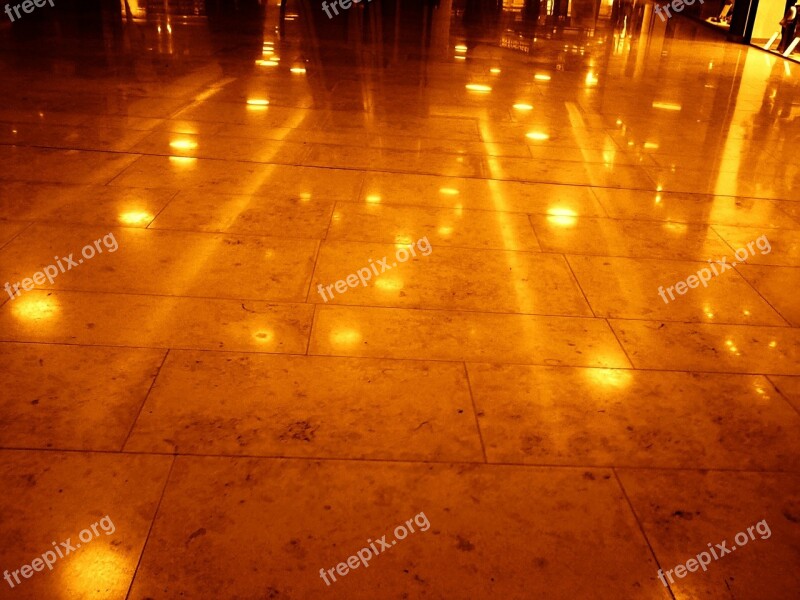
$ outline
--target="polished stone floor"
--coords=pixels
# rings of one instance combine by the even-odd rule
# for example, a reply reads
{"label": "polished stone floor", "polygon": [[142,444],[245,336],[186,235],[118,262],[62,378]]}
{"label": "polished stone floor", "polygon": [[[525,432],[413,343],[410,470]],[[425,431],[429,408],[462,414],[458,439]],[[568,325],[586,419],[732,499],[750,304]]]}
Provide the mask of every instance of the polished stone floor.
{"label": "polished stone floor", "polygon": [[[63,1],[0,28],[0,285],[21,283],[19,295],[0,290],[0,516],[0,598],[23,599],[656,599],[797,599],[800,574],[800,65],[724,39],[686,19],[654,20],[651,5],[575,1],[566,19],[533,2],[465,2],[363,2],[329,20],[317,3],[213,2],[81,2]],[[699,570],[688,561],[724,540],[737,549]],[[85,542],[47,568],[34,560],[68,539]],[[352,557],[384,536],[395,541],[365,565]],[[729,265],[699,286],[697,275],[725,257]],[[114,532],[84,533],[106,515]],[[674,301],[664,302],[658,288],[674,288]],[[401,523],[419,529],[401,540]],[[52,264],[55,277],[34,276]],[[55,268],[73,253],[75,266]]]}

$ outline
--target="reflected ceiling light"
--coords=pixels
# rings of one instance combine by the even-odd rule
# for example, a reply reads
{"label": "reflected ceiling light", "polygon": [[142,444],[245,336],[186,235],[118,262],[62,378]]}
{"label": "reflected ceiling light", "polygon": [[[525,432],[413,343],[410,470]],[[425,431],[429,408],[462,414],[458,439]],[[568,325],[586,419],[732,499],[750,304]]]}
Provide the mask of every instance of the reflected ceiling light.
{"label": "reflected ceiling light", "polygon": [[468,84],[465,86],[467,90],[479,92],[485,93],[493,91],[490,86],[482,84]]}
{"label": "reflected ceiling light", "polygon": [[197,143],[193,141],[187,140],[174,140],[170,142],[170,147],[177,149],[185,150],[196,149],[197,147]]}
{"label": "reflected ceiling light", "polygon": [[550,75],[537,73],[536,75],[535,73],[534,79],[538,81],[548,81],[552,80]]}
{"label": "reflected ceiling light", "polygon": [[310,200],[312,196],[312,194],[307,192],[304,192],[299,194],[301,201],[306,202]]}
{"label": "reflected ceiling light", "polygon": [[530,132],[526,134],[527,138],[537,141],[544,141],[548,140],[550,136],[544,132],[534,131],[535,132]]}
{"label": "reflected ceiling light", "polygon": [[644,148],[647,149],[658,149],[659,147],[660,146],[656,143],[652,142],[645,142],[644,144]]}
{"label": "reflected ceiling light", "polygon": [[118,218],[121,223],[128,225],[139,225],[149,223],[154,217],[152,214],[146,211],[130,211],[119,214]]}
{"label": "reflected ceiling light", "polygon": [[444,188],[440,188],[439,192],[442,194],[447,195],[457,195],[460,193],[459,190],[453,188],[443,187]]}
{"label": "reflected ceiling light", "polygon": [[375,287],[387,291],[394,291],[403,289],[404,285],[403,280],[394,278],[380,277],[375,283]]}
{"label": "reflected ceiling light", "polygon": [[455,46],[455,51],[458,52],[462,53],[467,52],[468,49],[466,45],[460,44]]}
{"label": "reflected ceiling light", "polygon": [[261,66],[274,66],[278,65],[279,58],[275,57],[271,59],[267,60],[258,60],[256,61],[256,65]]}
{"label": "reflected ceiling light", "polygon": [[464,56],[458,55],[454,55],[454,58],[458,60],[466,60],[466,57]]}
{"label": "reflected ceiling light", "polygon": [[413,238],[408,235],[395,235],[395,246],[399,248],[404,247],[413,246],[414,242]]}
{"label": "reflected ceiling light", "polygon": [[370,195],[366,197],[366,202],[369,203],[373,204],[377,204],[381,202],[381,196],[379,195]]}
{"label": "reflected ceiling light", "polygon": [[438,228],[438,233],[444,236],[450,235],[453,231],[454,228],[450,226],[443,226]]}
{"label": "reflected ceiling light", "polygon": [[665,110],[676,111],[682,111],[682,105],[671,103],[654,101],[651,107]]}
{"label": "reflected ceiling light", "polygon": [[494,74],[498,74],[501,73],[501,69],[496,67],[490,69],[490,72]]}
{"label": "reflected ceiling light", "polygon": [[584,370],[584,374],[595,383],[603,386],[619,388],[626,387],[629,385],[633,377],[631,371],[622,369],[598,368],[590,368]]}
{"label": "reflected ceiling light", "polygon": [[197,159],[193,157],[173,156],[169,156],[169,161],[175,164],[183,165],[185,166],[192,165],[196,163]]}
{"label": "reflected ceiling light", "polygon": [[564,227],[569,227],[574,226],[577,222],[577,213],[573,210],[562,207],[553,207],[547,211],[548,216],[547,219],[552,224]]}
{"label": "reflected ceiling light", "polygon": [[524,103],[518,103],[513,105],[513,108],[517,110],[528,111],[532,110],[534,108],[532,105]]}
{"label": "reflected ceiling light", "polygon": [[291,67],[290,72],[297,74],[301,74],[306,73],[306,69],[303,67]]}
{"label": "reflected ceiling light", "polygon": [[267,108],[270,102],[266,99],[259,99],[253,98],[247,100],[248,109],[255,110],[262,110]]}
{"label": "reflected ceiling light", "polygon": [[259,343],[267,343],[271,342],[274,338],[274,332],[268,329],[262,329],[254,332],[252,337]]}
{"label": "reflected ceiling light", "polygon": [[359,331],[352,329],[341,328],[343,329],[336,329],[330,332],[329,340],[335,347],[348,346],[353,346],[357,344],[361,341],[361,335]]}
{"label": "reflected ceiling light", "polygon": [[585,81],[586,85],[596,85],[599,81],[592,71],[589,71],[586,76]]}
{"label": "reflected ceiling light", "polygon": [[17,297],[11,305],[11,311],[13,316],[19,320],[28,321],[38,321],[53,319],[60,308],[57,300],[51,296],[42,296],[37,294]]}

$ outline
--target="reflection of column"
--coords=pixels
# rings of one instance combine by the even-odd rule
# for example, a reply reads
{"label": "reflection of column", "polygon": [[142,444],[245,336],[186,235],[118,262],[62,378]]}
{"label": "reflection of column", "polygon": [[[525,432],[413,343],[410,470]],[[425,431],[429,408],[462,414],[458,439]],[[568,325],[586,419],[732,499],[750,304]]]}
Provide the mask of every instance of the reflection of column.
{"label": "reflection of column", "polygon": [[438,52],[444,55],[448,52],[448,47],[450,32],[452,4],[453,0],[441,0],[440,5],[433,12],[433,20],[431,42],[431,52]]}
{"label": "reflection of column", "polygon": [[647,54],[647,50],[649,42],[649,36],[653,7],[652,3],[645,3],[640,30],[636,46],[637,53],[636,60],[636,64],[634,70],[634,78],[640,77],[644,70]]}

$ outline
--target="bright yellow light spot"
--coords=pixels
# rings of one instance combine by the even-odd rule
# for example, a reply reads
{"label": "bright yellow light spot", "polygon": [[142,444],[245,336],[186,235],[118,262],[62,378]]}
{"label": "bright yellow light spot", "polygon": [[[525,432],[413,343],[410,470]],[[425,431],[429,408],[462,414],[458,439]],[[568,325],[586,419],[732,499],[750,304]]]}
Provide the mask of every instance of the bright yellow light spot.
{"label": "bright yellow light spot", "polygon": [[660,204],[662,200],[662,198],[660,194],[657,194],[655,198],[655,202],[656,204]]}
{"label": "bright yellow light spot", "polygon": [[466,45],[460,44],[455,46],[455,51],[458,52],[462,53],[467,52],[468,49]]}
{"label": "bright yellow light spot", "polygon": [[534,79],[538,81],[549,81],[551,80],[551,76],[546,74],[537,73],[536,75],[535,73]]}
{"label": "bright yellow light spot", "polygon": [[69,558],[63,562],[57,576],[60,580],[58,588],[64,590],[72,590],[74,594],[82,596],[95,590],[109,590],[116,589],[119,582],[124,578],[130,567],[128,557],[121,551],[117,551],[111,542],[120,539],[116,536],[125,535],[118,530],[107,538],[105,534],[98,538],[94,538],[88,543],[81,543],[81,548],[76,548]]}
{"label": "bright yellow light spot", "polygon": [[34,295],[26,295],[24,294],[11,301],[11,311],[14,317],[21,320],[28,321],[37,321],[48,320],[54,318],[59,310],[59,305],[56,299],[50,296]]}
{"label": "bright yellow light spot", "polygon": [[458,55],[454,55],[454,59],[461,60],[466,60],[466,57],[464,56]]}
{"label": "bright yellow light spot", "polygon": [[197,161],[197,159],[193,157],[169,156],[169,161],[175,164],[186,166],[194,165]]}
{"label": "bright yellow light spot", "polygon": [[265,99],[260,99],[252,98],[247,100],[247,104],[251,106],[265,106],[269,105],[269,100]]}
{"label": "bright yellow light spot", "polygon": [[187,150],[192,149],[197,149],[197,143],[193,141],[187,140],[174,140],[170,143],[170,147],[177,149]]}
{"label": "bright yellow light spot", "polygon": [[597,84],[599,80],[598,79],[592,71],[588,72],[585,79],[585,83],[588,85],[595,85]]}
{"label": "bright yellow light spot", "polygon": [[498,74],[501,73],[501,69],[496,67],[490,69],[490,72],[494,74]]}
{"label": "bright yellow light spot", "polygon": [[439,227],[438,231],[440,235],[446,236],[450,235],[453,231],[455,229],[451,226],[441,226],[443,227]]}
{"label": "bright yellow light spot", "polygon": [[119,221],[127,225],[139,225],[148,223],[155,217],[147,211],[129,211],[119,214]]}
{"label": "bright yellow light spot", "polygon": [[688,229],[688,225],[684,223],[672,222],[665,222],[662,227],[675,233],[682,234],[686,233]]}
{"label": "bright yellow light spot", "polygon": [[383,276],[375,281],[375,287],[387,291],[394,291],[403,289],[404,285],[403,280],[399,279]]}
{"label": "bright yellow light spot", "polygon": [[265,60],[267,59],[256,60],[256,65],[261,66],[274,66],[278,65],[279,58],[275,57],[274,57],[271,59]]}
{"label": "bright yellow light spot", "polygon": [[616,125],[621,126],[623,123],[621,119],[617,119],[616,121]]}
{"label": "bright yellow light spot", "polygon": [[663,191],[663,189],[661,185],[657,185],[657,192],[659,192]]}
{"label": "bright yellow light spot", "polygon": [[412,237],[408,235],[401,235],[395,235],[395,245],[397,248],[404,247],[408,247],[413,245],[414,241]]}
{"label": "bright yellow light spot", "polygon": [[652,142],[645,142],[644,144],[644,148],[647,149],[658,149],[659,147],[660,146],[656,143]]}
{"label": "bright yellow light spot", "polygon": [[577,222],[577,213],[570,209],[562,207],[553,207],[547,211],[548,216],[547,218],[548,222],[564,227],[569,227],[574,226]]}
{"label": "bright yellow light spot", "polygon": [[530,132],[526,134],[527,138],[537,141],[544,141],[548,140],[550,136],[543,132],[534,131],[536,132]]}
{"label": "bright yellow light spot", "polygon": [[465,86],[467,90],[479,92],[486,93],[493,91],[490,86],[481,84],[468,84]]}
{"label": "bright yellow light spot", "polygon": [[745,309],[744,311],[743,309],[743,314],[746,316],[750,316],[750,314],[751,314],[749,310]]}
{"label": "bright yellow light spot", "polygon": [[361,340],[361,335],[359,331],[352,329],[337,329],[330,332],[329,341],[335,346],[356,346]]}
{"label": "bright yellow light spot", "polygon": [[267,343],[271,342],[274,338],[274,332],[268,329],[262,329],[254,332],[252,337],[259,343]]}
{"label": "bright yellow light spot", "polygon": [[513,105],[513,109],[524,111],[528,111],[533,110],[534,107],[532,105],[524,103],[518,103]]}
{"label": "bright yellow light spot", "polygon": [[656,101],[652,103],[652,107],[665,110],[676,111],[682,111],[682,105],[672,103]]}
{"label": "bright yellow light spot", "polygon": [[453,195],[451,196],[457,195],[460,193],[458,189],[443,187],[445,188],[440,188],[439,192],[442,194],[447,195]]}
{"label": "bright yellow light spot", "polygon": [[621,369],[593,368],[583,370],[584,374],[588,376],[592,381],[603,386],[608,386],[618,388],[627,387],[632,379],[632,375],[630,371]]}
{"label": "bright yellow light spot", "polygon": [[372,204],[376,204],[380,203],[382,199],[380,195],[370,195],[366,197],[366,202]]}
{"label": "bright yellow light spot", "polygon": [[771,348],[775,348],[777,346],[777,342],[773,340],[767,345]]}
{"label": "bright yellow light spot", "polygon": [[306,73],[306,69],[303,67],[291,67],[290,72],[297,74],[301,74]]}
{"label": "bright yellow light spot", "polygon": [[306,192],[304,192],[299,194],[300,199],[304,202],[308,202],[311,198],[313,194]]}

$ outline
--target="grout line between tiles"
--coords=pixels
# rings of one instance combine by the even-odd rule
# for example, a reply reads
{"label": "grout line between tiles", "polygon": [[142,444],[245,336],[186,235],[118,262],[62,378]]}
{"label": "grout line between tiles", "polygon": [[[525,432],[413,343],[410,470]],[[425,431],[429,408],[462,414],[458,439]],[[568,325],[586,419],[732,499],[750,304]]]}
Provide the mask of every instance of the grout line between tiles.
{"label": "grout line between tiles", "polygon": [[473,392],[468,370],[466,362],[462,362],[462,363],[470,397],[472,405],[476,428],[481,446],[484,462],[484,463],[489,464],[485,444],[480,426],[478,410]]}
{"label": "grout line between tiles", "polygon": [[776,375],[766,375],[764,376],[783,399],[789,406],[791,408],[797,412],[800,417],[800,407],[796,407],[790,400],[786,393],[781,390],[776,382],[772,379]]}
{"label": "grout line between tiles", "polygon": [[170,349],[167,349],[161,362],[158,367],[144,398],[140,405],[135,417],[132,422],[127,434],[120,448],[120,452],[123,452],[134,430],[143,409],[150,395],[156,384],[157,380],[170,353]]}
{"label": "grout line between tiles", "polygon": [[[653,547],[636,512],[632,503],[617,472],[616,468],[612,468],[612,471],[622,493],[627,503],[633,517],[647,546],[650,551],[654,561],[659,570],[663,569],[660,563]],[[671,588],[668,583],[667,589],[672,599],[675,600],[675,596]]]}

